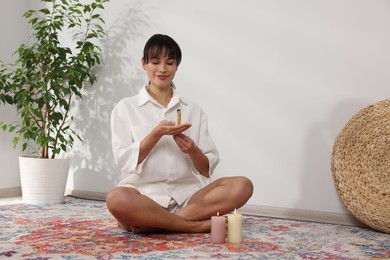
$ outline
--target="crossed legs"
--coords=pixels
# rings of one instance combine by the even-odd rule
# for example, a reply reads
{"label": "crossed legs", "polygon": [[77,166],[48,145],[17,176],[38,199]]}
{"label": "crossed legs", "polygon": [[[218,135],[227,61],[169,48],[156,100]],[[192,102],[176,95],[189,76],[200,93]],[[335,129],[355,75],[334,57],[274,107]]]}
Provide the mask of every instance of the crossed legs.
{"label": "crossed legs", "polygon": [[252,194],[253,190],[253,185],[250,180],[244,177],[224,177],[211,183],[194,194],[189,200],[187,205],[174,213],[171,213],[149,198],[139,193],[136,189],[125,187],[118,187],[109,192],[106,199],[107,207],[113,216],[117,219],[121,226],[129,231],[136,232],[141,232],[147,229],[161,229],[165,230],[192,233],[209,232],[211,227],[211,216],[218,214],[223,215],[233,210],[242,206],[248,201]]}

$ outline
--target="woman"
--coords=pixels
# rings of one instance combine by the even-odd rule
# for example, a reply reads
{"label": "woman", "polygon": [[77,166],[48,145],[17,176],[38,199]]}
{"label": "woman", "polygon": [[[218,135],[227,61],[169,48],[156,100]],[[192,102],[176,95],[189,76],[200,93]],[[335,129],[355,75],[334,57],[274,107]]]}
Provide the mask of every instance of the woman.
{"label": "woman", "polygon": [[[170,36],[158,34],[152,36],[146,43],[142,60],[142,66],[149,78],[149,84],[141,89],[138,95],[122,99],[112,111],[111,126],[114,157],[117,165],[122,172],[123,179],[118,186],[108,193],[106,200],[108,209],[118,221],[118,225],[134,233],[161,230],[188,232],[209,232],[211,227],[210,217],[218,213],[222,215],[244,205],[252,195],[253,186],[250,180],[244,177],[226,177],[210,182],[210,177],[219,161],[219,156],[214,143],[208,131],[207,118],[202,109],[196,104],[178,94],[172,82],[181,60],[181,51],[179,46]],[[180,109],[184,123],[175,122],[178,110]],[[202,185],[204,179],[209,185]]]}

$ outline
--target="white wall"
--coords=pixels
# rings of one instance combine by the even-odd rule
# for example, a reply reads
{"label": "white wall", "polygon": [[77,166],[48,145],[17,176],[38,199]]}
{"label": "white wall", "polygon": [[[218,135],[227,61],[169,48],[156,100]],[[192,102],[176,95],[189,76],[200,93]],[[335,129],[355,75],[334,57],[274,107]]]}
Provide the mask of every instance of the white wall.
{"label": "white wall", "polygon": [[[26,43],[28,40],[28,27],[21,15],[23,13],[28,9],[28,1],[18,0],[15,1],[2,1],[0,4],[0,38],[0,60],[6,63],[12,62],[17,58],[11,55],[21,43]],[[0,189],[20,186],[18,159],[18,155],[20,154],[20,149],[13,149],[11,142],[13,136],[0,130]],[[16,119],[16,110],[9,106],[0,106],[0,121],[11,122]]]}
{"label": "white wall", "polygon": [[[98,70],[99,82],[89,90],[78,110],[75,125],[80,131],[85,143],[76,145],[73,154],[72,168],[68,183],[68,189],[95,191],[108,191],[118,182],[120,175],[113,162],[110,143],[109,117],[112,107],[123,97],[135,94],[146,78],[139,66],[144,43],[154,33],[168,34],[177,40],[183,50],[183,61],[179,68],[175,82],[180,93],[198,102],[208,112],[210,129],[220,152],[222,160],[213,178],[234,175],[245,175],[252,179],[255,185],[255,192],[249,203],[259,205],[343,213],[345,210],[335,191],[330,169],[330,159],[333,143],[340,130],[353,115],[370,103],[389,98],[390,66],[390,2],[385,0],[375,1],[353,0],[336,1],[316,0],[250,0],[236,1],[216,0],[212,1],[202,0],[195,1],[183,0],[150,1],[116,0],[109,3],[105,12],[109,38],[102,42],[105,64]],[[6,166],[0,171],[10,174]],[[6,146],[1,142],[1,150]]]}

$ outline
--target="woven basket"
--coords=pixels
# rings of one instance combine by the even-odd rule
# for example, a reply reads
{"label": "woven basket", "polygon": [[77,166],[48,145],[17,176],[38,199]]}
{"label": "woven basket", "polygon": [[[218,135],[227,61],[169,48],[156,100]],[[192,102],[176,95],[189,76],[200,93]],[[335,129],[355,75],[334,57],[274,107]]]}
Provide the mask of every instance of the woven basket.
{"label": "woven basket", "polygon": [[333,148],[331,162],[331,167],[333,178],[338,194],[348,210],[358,219],[367,225],[375,229],[386,233],[390,233],[390,98],[373,104],[366,107],[353,116],[336,138]]}

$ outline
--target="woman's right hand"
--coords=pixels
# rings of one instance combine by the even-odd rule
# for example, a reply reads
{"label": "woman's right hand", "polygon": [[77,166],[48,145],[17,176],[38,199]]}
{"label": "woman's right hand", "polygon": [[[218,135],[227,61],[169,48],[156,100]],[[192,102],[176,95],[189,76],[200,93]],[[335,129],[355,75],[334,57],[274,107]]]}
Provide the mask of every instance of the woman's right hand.
{"label": "woman's right hand", "polygon": [[191,124],[189,123],[183,123],[179,125],[175,124],[177,123],[173,121],[162,120],[153,130],[153,132],[160,138],[165,135],[176,135],[181,133],[191,127]]}

